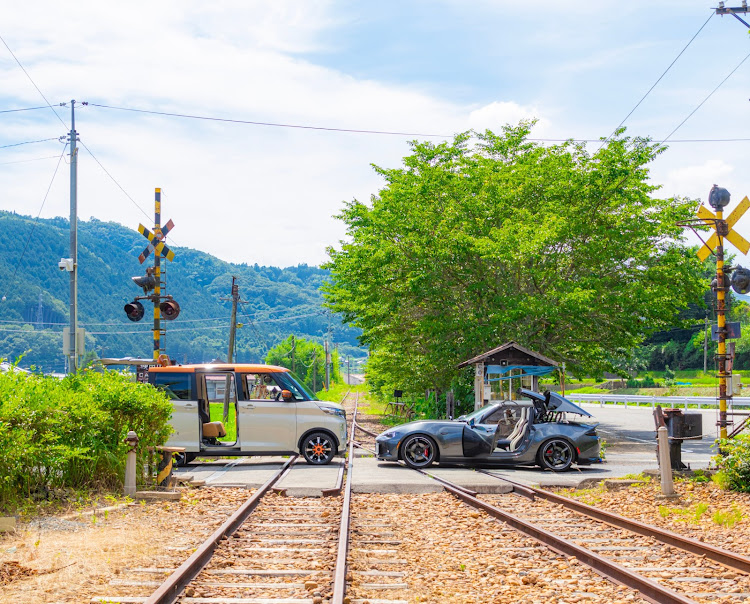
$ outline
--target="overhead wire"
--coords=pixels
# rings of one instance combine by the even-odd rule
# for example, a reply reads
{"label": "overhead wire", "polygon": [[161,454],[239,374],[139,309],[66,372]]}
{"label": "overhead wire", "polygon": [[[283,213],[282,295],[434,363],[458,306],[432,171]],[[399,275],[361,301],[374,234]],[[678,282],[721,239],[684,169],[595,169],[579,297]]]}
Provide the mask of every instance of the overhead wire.
{"label": "overhead wire", "polygon": [[662,140],[660,144],[664,143],[696,113],[713,95],[745,62],[750,56],[749,52],[726,77],[696,106],[672,131],[669,135]]}
{"label": "overhead wire", "polygon": [[104,166],[83,141],[79,139],[80,144],[84,147],[89,154],[104,172],[125,195],[150,221],[152,218],[133,198]]}
{"label": "overhead wire", "polygon": [[48,156],[36,158],[22,160],[18,160],[7,162],[0,162],[0,165],[8,165],[22,163],[45,160],[48,159],[54,159],[58,157],[57,155],[53,156]]}
{"label": "overhead wire", "polygon": [[51,141],[58,141],[61,139],[58,137],[52,137],[54,138],[49,138],[22,142],[4,145],[1,145],[0,148],[1,149],[16,147],[24,145],[31,144],[46,142]]}
{"label": "overhead wire", "polygon": [[672,68],[677,61],[692,43],[705,27],[714,15],[715,14],[712,10],[708,18],[693,36],[654,83],[613,131],[602,143],[599,148],[601,149],[622,126],[627,120],[637,109]]}
{"label": "overhead wire", "polygon": [[[49,107],[46,105],[44,106],[33,107],[25,108],[20,108],[0,110],[0,114],[5,113],[20,112],[36,110],[41,109],[46,109]],[[7,49],[7,44],[6,47]]]}
{"label": "overhead wire", "polygon": [[6,48],[31,83],[47,104],[47,107],[51,110],[66,129],[70,128],[58,114],[24,67],[1,35],[0,36],[0,40]]}

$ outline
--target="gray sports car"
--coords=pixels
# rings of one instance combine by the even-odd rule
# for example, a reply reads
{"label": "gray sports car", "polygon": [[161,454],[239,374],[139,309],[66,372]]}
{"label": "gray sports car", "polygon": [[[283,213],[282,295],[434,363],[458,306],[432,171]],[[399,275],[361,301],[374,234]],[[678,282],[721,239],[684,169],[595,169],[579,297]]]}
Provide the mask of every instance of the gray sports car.
{"label": "gray sports car", "polygon": [[571,414],[587,417],[591,415],[567,399],[554,392],[541,393],[520,389],[520,399],[493,402],[470,414],[454,420],[424,420],[407,423],[388,429],[376,438],[377,459],[387,461],[397,461],[401,459],[412,468],[424,468],[435,462],[481,465],[538,465],[544,469],[559,471],[568,470],[573,463],[584,465],[600,462],[600,443],[595,424],[582,423],[568,419]]}

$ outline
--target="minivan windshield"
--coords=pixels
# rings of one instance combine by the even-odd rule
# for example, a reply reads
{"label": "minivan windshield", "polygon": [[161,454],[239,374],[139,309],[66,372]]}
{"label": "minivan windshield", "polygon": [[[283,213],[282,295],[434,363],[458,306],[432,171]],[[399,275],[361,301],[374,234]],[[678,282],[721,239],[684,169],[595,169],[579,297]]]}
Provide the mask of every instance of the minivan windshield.
{"label": "minivan windshield", "polygon": [[280,372],[273,375],[281,385],[281,386],[291,392],[297,400],[319,400],[315,394],[311,392],[295,374],[291,372]]}

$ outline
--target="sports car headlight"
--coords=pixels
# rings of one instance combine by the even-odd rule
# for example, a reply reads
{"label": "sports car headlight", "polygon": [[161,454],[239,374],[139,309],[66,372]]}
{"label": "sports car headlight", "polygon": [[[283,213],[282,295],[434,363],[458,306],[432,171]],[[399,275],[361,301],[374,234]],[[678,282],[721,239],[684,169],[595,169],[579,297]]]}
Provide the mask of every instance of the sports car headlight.
{"label": "sports car headlight", "polygon": [[335,415],[344,418],[347,416],[344,410],[333,407],[318,405],[321,410],[328,414]]}
{"label": "sports car headlight", "polygon": [[383,434],[379,435],[385,438],[392,438],[396,436],[397,435],[397,431],[393,430],[382,433]]}

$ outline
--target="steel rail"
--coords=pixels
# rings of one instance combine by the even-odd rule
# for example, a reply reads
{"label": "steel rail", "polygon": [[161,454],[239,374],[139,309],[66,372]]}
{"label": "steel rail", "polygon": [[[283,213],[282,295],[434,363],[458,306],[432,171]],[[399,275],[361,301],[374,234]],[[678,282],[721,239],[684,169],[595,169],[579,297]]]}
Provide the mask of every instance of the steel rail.
{"label": "steel rail", "polygon": [[332,604],[343,604],[346,593],[346,574],[350,532],[351,512],[351,495],[354,453],[356,421],[359,393],[357,393],[355,402],[347,463],[347,476],[342,507],[337,555],[335,568],[333,585]]}
{"label": "steel rail", "polygon": [[537,497],[552,502],[619,528],[625,529],[640,535],[653,538],[665,544],[705,557],[723,565],[744,573],[750,573],[750,558],[721,548],[650,525],[590,506],[545,490],[518,484],[511,480],[484,470],[477,470],[483,473],[508,483],[514,487],[518,486],[530,491]]}
{"label": "steel rail", "polygon": [[561,554],[574,557],[604,577],[639,592],[642,597],[656,604],[696,604],[696,602],[626,568],[562,537],[556,535],[524,520],[482,501],[447,481],[440,479],[445,489],[456,497],[473,507],[481,510]]}
{"label": "steel rail", "polygon": [[144,604],[173,604],[187,585],[197,576],[210,560],[216,548],[221,541],[234,533],[254,510],[267,492],[290,471],[293,464],[299,456],[295,454],[244,503],[179,567],[170,575],[154,593],[145,600]]}

